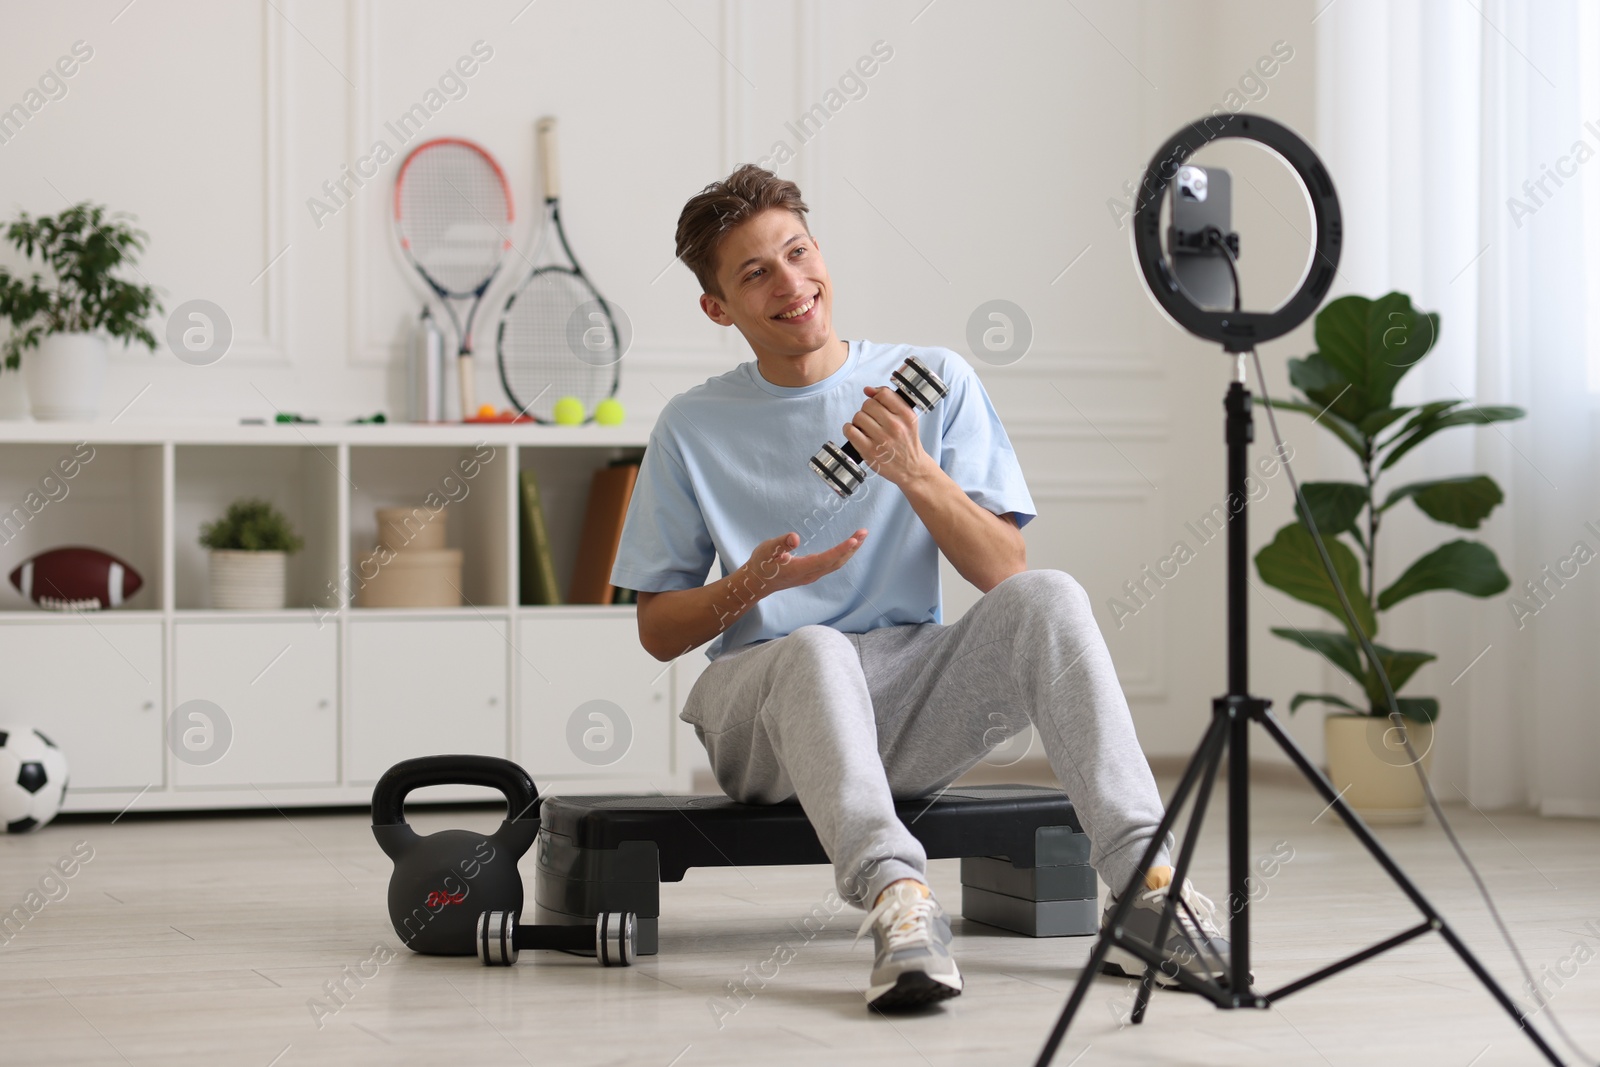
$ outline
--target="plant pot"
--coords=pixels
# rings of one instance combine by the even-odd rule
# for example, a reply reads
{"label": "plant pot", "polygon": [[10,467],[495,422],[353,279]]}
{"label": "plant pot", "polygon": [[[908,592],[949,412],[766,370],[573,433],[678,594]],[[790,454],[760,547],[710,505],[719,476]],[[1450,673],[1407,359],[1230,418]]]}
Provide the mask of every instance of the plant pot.
{"label": "plant pot", "polygon": [[286,606],[286,575],[287,553],[280,551],[261,551],[210,549],[210,601],[213,608],[239,610],[266,610],[281,609]]}
{"label": "plant pot", "polygon": [[42,421],[92,421],[97,417],[107,364],[107,346],[104,337],[96,334],[69,333],[52,335],[42,338],[37,349],[23,354],[22,362],[33,418]]}
{"label": "plant pot", "polygon": [[[1367,823],[1389,825],[1421,822],[1425,808],[1425,794],[1397,728],[1389,718],[1331,713],[1325,720],[1325,741],[1330,780],[1334,787]],[[1433,724],[1406,721],[1406,732],[1426,774],[1430,771],[1434,736]]]}

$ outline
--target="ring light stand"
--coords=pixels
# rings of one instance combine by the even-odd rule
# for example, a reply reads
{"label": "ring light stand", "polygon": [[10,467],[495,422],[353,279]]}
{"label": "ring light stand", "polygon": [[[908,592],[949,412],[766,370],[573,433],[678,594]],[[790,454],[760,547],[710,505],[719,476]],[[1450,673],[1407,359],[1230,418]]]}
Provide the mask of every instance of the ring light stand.
{"label": "ring light stand", "polygon": [[[1437,931],[1552,1064],[1562,1063],[1499,985],[1272,715],[1269,701],[1248,693],[1246,470],[1248,445],[1253,439],[1252,394],[1244,387],[1244,355],[1260,343],[1286,334],[1315,312],[1334,280],[1342,239],[1340,208],[1332,181],[1312,149],[1288,128],[1261,116],[1237,114],[1218,120],[1207,118],[1178,131],[1153,157],[1144,175],[1132,233],[1137,262],[1151,295],[1169,318],[1196,336],[1217,342],[1238,360],[1238,373],[1224,397],[1227,456],[1227,694],[1212,701],[1213,718],[1130,882],[1125,886],[1035,1065],[1049,1065],[1112,947],[1122,948],[1145,962],[1130,1021],[1142,1023],[1158,966],[1180,986],[1207,998],[1220,1009],[1267,1008],[1277,1001],[1424,934]],[[1250,971],[1249,802],[1249,725],[1260,724],[1423,916],[1421,923],[1269,992],[1256,992]],[[1295,171],[1311,203],[1317,240],[1299,288],[1279,309],[1269,312],[1207,310],[1190,301],[1161,253],[1161,198],[1180,166],[1202,146],[1227,137],[1255,141],[1275,153]],[[1195,799],[1153,944],[1164,945],[1171,930],[1213,786],[1224,757],[1227,761],[1230,956],[1225,981],[1204,980],[1170,964],[1167,955],[1125,935],[1123,925],[1145,876],[1192,791]],[[1228,236],[1211,229],[1202,238],[1212,244],[1230,244]],[[1174,237],[1193,242],[1195,234]]]}

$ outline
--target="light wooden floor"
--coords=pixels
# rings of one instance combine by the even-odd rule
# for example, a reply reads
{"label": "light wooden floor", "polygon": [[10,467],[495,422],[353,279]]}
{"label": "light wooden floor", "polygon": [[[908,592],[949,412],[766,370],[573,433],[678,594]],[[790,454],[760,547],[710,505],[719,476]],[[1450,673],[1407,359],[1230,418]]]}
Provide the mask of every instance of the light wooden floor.
{"label": "light wooden floor", "polygon": [[[966,977],[966,993],[923,1016],[872,1018],[860,997],[870,964],[870,938],[851,946],[860,912],[841,911],[809,942],[790,927],[824,900],[833,883],[825,866],[699,870],[663,890],[662,952],[629,969],[607,969],[558,953],[527,953],[516,968],[485,970],[470,959],[419,958],[401,949],[383,911],[388,862],[373,842],[365,814],[62,821],[33,836],[0,839],[0,909],[23,903],[54,863],[83,841],[93,856],[9,942],[0,946],[0,1061],[9,1064],[269,1065],[332,1064],[544,1065],[871,1064],[1031,1064],[1092,945],[1091,939],[1026,940],[956,919],[954,951]],[[1121,1027],[1127,985],[1098,981],[1056,1063],[1331,1065],[1382,1063],[1460,1067],[1536,1063],[1532,1048],[1438,937],[1427,936],[1263,1012],[1220,1013],[1190,995],[1158,994],[1144,1027]],[[1308,792],[1270,784],[1256,789],[1253,853],[1294,850],[1254,911],[1256,975],[1265,989],[1415,922],[1415,912]],[[1535,969],[1572,968],[1600,948],[1600,831],[1595,823],[1476,811],[1458,804],[1449,810]],[[1397,856],[1490,967],[1521,997],[1510,959],[1436,826],[1383,831]],[[1588,1049],[1600,1052],[1600,962],[1585,962],[1555,990],[1555,1008]],[[785,938],[796,953],[738,1012],[719,1021],[710,1006],[746,968],[759,969]],[[309,1005],[381,947],[396,953],[319,1025]],[[1220,900],[1221,811],[1208,825],[1199,885]],[[423,833],[453,825],[491,829],[499,814],[475,809],[416,816]],[[929,879],[952,913],[959,909],[958,862],[935,861]]]}

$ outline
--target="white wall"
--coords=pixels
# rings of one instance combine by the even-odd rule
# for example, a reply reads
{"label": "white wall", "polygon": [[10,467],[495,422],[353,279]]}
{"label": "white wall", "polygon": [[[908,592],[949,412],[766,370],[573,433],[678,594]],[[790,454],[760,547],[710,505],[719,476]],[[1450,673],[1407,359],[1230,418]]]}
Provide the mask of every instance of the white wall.
{"label": "white wall", "polygon": [[[232,353],[212,367],[188,367],[166,352],[116,355],[102,419],[129,403],[124,421],[223,420],[295,410],[333,420],[402,407],[404,337],[420,305],[392,252],[386,215],[396,160],[318,226],[307,202],[380,139],[404,155],[384,123],[413,104],[480,40],[493,54],[427,124],[424,136],[463,135],[485,143],[507,166],[521,223],[531,216],[534,118],[561,117],[566,224],[587,269],[634,323],[635,343],[621,370],[629,418],[650,421],[668,396],[749,357],[740,340],[699,315],[691,274],[671,260],[673,223],[684,198],[741,162],[770,156],[780,140],[796,153],[780,170],[802,183],[837,284],[840,333],[966,348],[966,320],[982,301],[1003,297],[1025,308],[1035,329],[1031,352],[1008,368],[975,361],[1015,440],[1042,516],[1028,529],[1031,565],[1071,570],[1092,592],[1152,755],[1188,753],[1222,687],[1222,544],[1211,544],[1119,631],[1107,603],[1222,498],[1221,398],[1232,364],[1162,321],[1143,292],[1111,202],[1175,128],[1221,105],[1278,40],[1294,50],[1249,106],[1313,134],[1312,3],[1040,3],[631,0],[604,3],[234,2],[109,1],[103,4],[28,6],[0,41],[0,107],[22,98],[35,76],[82,39],[95,51],[67,86],[0,149],[0,211],[52,212],[88,197],[134,213],[152,238],[142,274],[163,289],[167,308],[201,297],[226,308],[238,336]],[[1236,191],[1248,293],[1283,295],[1304,256],[1294,194],[1259,161],[1227,156],[1262,192]],[[1280,701],[1317,679],[1315,663],[1264,632],[1298,609],[1273,593],[1254,602],[1259,691]],[[881,41],[893,54],[805,144],[787,129]],[[1283,487],[1273,487],[1254,523],[1259,542],[1290,516]],[[1282,360],[1309,348],[1306,330],[1263,353],[1282,390]],[[21,412],[18,375],[0,377],[0,413]],[[976,595],[947,573],[947,619]],[[482,359],[479,393],[499,399],[490,360]],[[1320,750],[1312,721],[1295,725]]]}

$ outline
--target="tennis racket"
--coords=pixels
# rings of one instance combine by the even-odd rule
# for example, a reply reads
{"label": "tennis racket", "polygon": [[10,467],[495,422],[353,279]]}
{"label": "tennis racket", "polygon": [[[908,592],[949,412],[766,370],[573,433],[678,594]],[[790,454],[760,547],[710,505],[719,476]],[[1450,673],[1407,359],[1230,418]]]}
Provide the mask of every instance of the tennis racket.
{"label": "tennis racket", "polygon": [[[458,366],[462,420],[475,416],[476,408],[473,369],[473,325],[484,295],[499,271],[510,244],[509,230],[513,217],[512,197],[501,167],[487,151],[473,142],[452,137],[427,141],[409,153],[396,178],[394,201],[395,226],[403,254],[446,310],[458,340]],[[456,301],[471,301],[464,320],[455,310]]]}
{"label": "tennis racket", "polygon": [[498,368],[504,389],[515,408],[538,422],[554,422],[554,404],[563,397],[576,397],[584,406],[586,421],[593,421],[595,404],[617,392],[622,344],[613,310],[591,283],[574,256],[561,220],[555,118],[541,118],[537,124],[537,146],[543,180],[546,218],[534,268],[503,308],[497,341]]}

